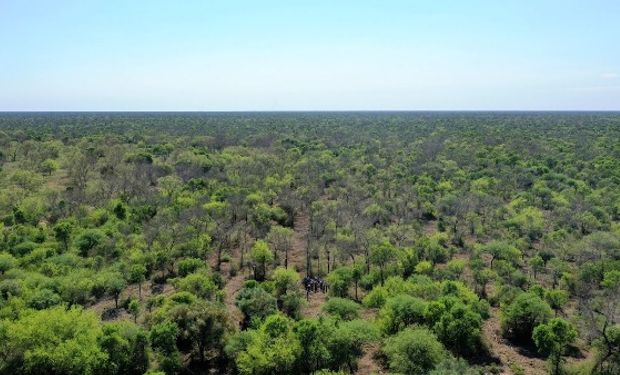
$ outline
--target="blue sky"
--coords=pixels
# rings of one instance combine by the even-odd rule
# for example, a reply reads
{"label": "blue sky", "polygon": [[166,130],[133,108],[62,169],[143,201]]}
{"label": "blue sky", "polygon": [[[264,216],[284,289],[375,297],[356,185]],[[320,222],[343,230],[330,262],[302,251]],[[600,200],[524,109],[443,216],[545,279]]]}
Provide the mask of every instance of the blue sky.
{"label": "blue sky", "polygon": [[55,1],[0,0],[0,110],[467,110],[620,110],[620,0],[519,0],[469,1],[455,0],[401,1],[381,0],[243,1],[239,0],[169,1]]}

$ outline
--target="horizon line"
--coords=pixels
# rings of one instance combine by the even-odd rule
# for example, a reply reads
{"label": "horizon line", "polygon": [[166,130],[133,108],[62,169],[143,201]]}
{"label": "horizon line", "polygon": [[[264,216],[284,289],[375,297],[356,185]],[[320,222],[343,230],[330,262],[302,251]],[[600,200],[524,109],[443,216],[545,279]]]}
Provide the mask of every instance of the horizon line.
{"label": "horizon line", "polygon": [[31,113],[206,113],[309,113],[443,113],[456,113],[460,112],[481,113],[491,113],[495,112],[504,113],[539,113],[543,112],[550,113],[613,113],[620,112],[620,109],[384,109],[298,109],[268,110],[254,110],[250,109],[244,110],[141,110],[41,110],[0,110],[0,114]]}

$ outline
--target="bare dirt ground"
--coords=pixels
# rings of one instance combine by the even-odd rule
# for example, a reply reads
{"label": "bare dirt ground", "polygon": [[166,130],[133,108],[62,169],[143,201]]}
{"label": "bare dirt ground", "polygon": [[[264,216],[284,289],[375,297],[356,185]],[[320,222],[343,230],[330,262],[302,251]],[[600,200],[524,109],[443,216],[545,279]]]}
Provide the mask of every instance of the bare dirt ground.
{"label": "bare dirt ground", "polygon": [[356,373],[358,375],[374,375],[376,374],[381,375],[388,373],[382,369],[383,368],[376,363],[374,356],[378,353],[379,349],[379,344],[369,344],[364,347],[364,354],[360,359],[358,363],[358,369]]}
{"label": "bare dirt ground", "polygon": [[[356,374],[361,375],[372,375],[376,374],[381,375],[388,373],[376,362],[375,358],[379,352],[380,348],[379,343],[367,344],[363,349],[364,353],[358,363],[358,369]],[[360,318],[368,321],[375,320],[378,310],[374,309],[363,308],[360,313]]]}
{"label": "bare dirt ground", "polygon": [[[290,252],[289,253],[289,266],[299,271],[302,276],[305,276],[306,262],[307,240],[310,228],[310,220],[307,212],[301,212],[296,217],[294,221],[294,233]],[[308,299],[302,309],[302,316],[308,318],[315,318],[319,316],[323,305],[327,299],[327,294],[319,292],[309,294]]]}
{"label": "bare dirt ground", "polygon": [[302,316],[306,318],[315,318],[319,316],[322,310],[322,307],[327,300],[327,295],[323,293],[320,292],[316,293],[310,293],[309,299],[305,304],[302,309]]}
{"label": "bare dirt ground", "polygon": [[305,275],[306,266],[306,262],[307,240],[310,228],[310,220],[308,212],[302,212],[296,216],[294,222],[294,233],[290,251],[289,254],[289,266],[297,270],[300,274]]}
{"label": "bare dirt ground", "polygon": [[238,326],[241,322],[243,320],[243,316],[241,312],[235,304],[235,298],[237,293],[243,286],[245,279],[244,273],[240,273],[233,277],[228,280],[224,288],[225,294],[224,301],[228,312],[232,321]]}
{"label": "bare dirt ground", "polygon": [[432,221],[427,221],[423,226],[423,233],[426,235],[430,236],[435,234],[438,232],[437,227],[437,221],[435,220],[430,220]]}

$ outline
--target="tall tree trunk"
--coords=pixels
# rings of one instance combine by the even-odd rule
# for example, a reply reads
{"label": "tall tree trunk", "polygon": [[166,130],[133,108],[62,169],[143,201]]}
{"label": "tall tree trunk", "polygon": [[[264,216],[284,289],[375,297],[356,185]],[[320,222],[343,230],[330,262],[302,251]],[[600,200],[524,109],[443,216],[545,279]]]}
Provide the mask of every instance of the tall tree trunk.
{"label": "tall tree trunk", "polygon": [[288,255],[289,249],[288,245],[285,249],[285,268],[288,269]]}
{"label": "tall tree trunk", "polygon": [[331,253],[330,250],[326,250],[327,260],[327,272],[329,275],[330,271],[330,257]]}

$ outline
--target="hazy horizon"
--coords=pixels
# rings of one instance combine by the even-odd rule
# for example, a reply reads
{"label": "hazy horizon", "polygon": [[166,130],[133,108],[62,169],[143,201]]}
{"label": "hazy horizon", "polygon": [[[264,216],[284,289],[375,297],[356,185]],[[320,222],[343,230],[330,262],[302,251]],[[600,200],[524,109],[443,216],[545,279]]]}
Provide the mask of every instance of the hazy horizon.
{"label": "hazy horizon", "polygon": [[620,3],[612,1],[546,1],[542,4],[517,1],[425,2],[391,1],[254,1],[225,1],[150,2],[3,1],[0,6],[0,112],[306,112],[407,111],[489,112],[504,111],[620,111],[620,22]]}

